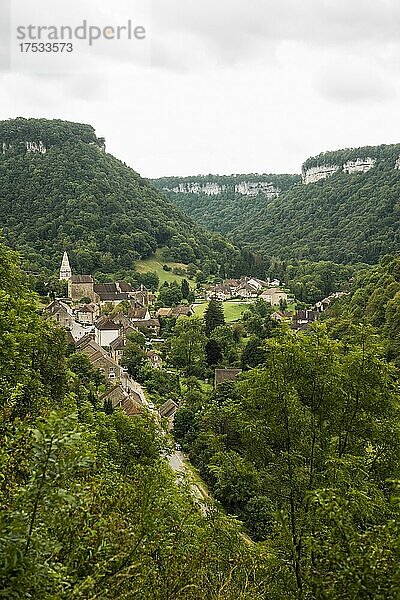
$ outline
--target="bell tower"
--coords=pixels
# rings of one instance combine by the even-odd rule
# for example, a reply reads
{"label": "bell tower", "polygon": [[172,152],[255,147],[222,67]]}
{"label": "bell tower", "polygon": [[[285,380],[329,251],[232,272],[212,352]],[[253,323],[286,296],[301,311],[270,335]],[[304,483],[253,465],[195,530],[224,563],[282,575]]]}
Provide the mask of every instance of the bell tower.
{"label": "bell tower", "polygon": [[70,279],[72,275],[72,271],[70,265],[68,256],[67,252],[64,252],[60,269],[59,279],[62,280],[68,280]]}

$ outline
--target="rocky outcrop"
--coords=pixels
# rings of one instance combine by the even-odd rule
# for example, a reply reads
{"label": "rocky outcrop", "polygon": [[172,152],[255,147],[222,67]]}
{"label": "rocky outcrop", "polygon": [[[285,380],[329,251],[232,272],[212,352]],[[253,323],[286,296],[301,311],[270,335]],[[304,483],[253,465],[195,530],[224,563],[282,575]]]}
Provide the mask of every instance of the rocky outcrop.
{"label": "rocky outcrop", "polygon": [[33,141],[28,141],[27,140],[26,145],[27,152],[39,152],[43,154],[45,154],[47,150],[45,146],[42,141],[37,142]]}
{"label": "rocky outcrop", "polygon": [[257,196],[260,194],[265,195],[268,199],[272,199],[278,197],[282,191],[272,183],[268,182],[249,182],[243,181],[235,185],[235,193],[237,193],[246,196]]}
{"label": "rocky outcrop", "polygon": [[12,150],[16,147],[16,146],[22,150],[25,149],[28,153],[38,152],[42,154],[46,153],[47,149],[43,142],[39,140],[40,141],[30,141],[20,142],[15,145],[15,144],[4,142],[0,142],[1,150],[3,155]]}
{"label": "rocky outcrop", "polygon": [[165,187],[164,190],[169,192],[182,193],[189,194],[187,193],[201,194],[199,193],[205,194],[210,196],[217,195],[221,193],[226,190],[226,186],[218,184],[214,182],[208,182],[201,184],[197,182],[183,182],[178,184],[178,185],[171,189]]}
{"label": "rocky outcrop", "polygon": [[372,158],[369,157],[365,158],[358,158],[355,160],[350,160],[343,164],[343,171],[348,174],[359,173],[363,173],[367,172],[375,166],[376,160]]}
{"label": "rocky outcrop", "polygon": [[169,192],[188,194],[204,194],[210,196],[215,196],[232,189],[234,193],[246,196],[254,197],[259,195],[263,195],[270,199],[278,197],[281,192],[280,188],[270,182],[256,181],[244,181],[237,182],[234,186],[229,186],[210,181],[202,183],[194,181],[192,182],[182,182],[172,188],[164,187],[163,190]]}
{"label": "rocky outcrop", "polygon": [[335,174],[341,168],[337,165],[321,165],[319,166],[315,166],[303,171],[303,183],[306,185],[328,178]]}
{"label": "rocky outcrop", "polygon": [[[366,173],[374,167],[377,161],[370,157],[363,158],[359,157],[355,159],[347,161],[341,165],[335,164],[324,164],[303,169],[302,176],[304,185],[307,185],[322,180],[326,179],[332,176],[337,172],[342,171],[347,174]],[[400,169],[400,156],[398,161]]]}

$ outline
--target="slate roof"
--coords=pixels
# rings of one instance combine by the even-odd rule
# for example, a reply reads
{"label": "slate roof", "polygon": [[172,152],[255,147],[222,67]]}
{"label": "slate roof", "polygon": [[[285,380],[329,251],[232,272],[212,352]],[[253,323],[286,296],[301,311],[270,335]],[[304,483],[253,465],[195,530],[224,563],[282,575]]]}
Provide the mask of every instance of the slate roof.
{"label": "slate roof", "polygon": [[120,336],[114,340],[110,343],[110,349],[114,351],[122,349],[125,347],[125,342],[126,344],[125,338],[124,336]]}
{"label": "slate roof", "polygon": [[237,377],[242,371],[241,369],[215,369],[215,386],[225,381],[232,381],[236,379]]}
{"label": "slate roof", "polygon": [[91,275],[72,275],[71,278],[71,283],[76,284],[93,283],[94,281]]}
{"label": "slate roof", "polygon": [[123,390],[123,389],[119,384],[112,389],[101,396],[100,400],[105,401],[106,399],[110,399],[112,403],[113,408],[121,408],[128,416],[132,416],[137,414],[142,411],[142,405],[140,401],[140,397],[135,393],[133,392],[129,394]]}
{"label": "slate roof", "polygon": [[148,320],[141,320],[135,321],[135,327],[139,327],[142,326],[150,328],[158,328],[160,327],[160,323],[158,319],[150,319]]}
{"label": "slate roof", "polygon": [[172,309],[171,308],[163,307],[161,308],[159,308],[156,314],[157,314],[157,317],[168,317],[171,315],[172,311]]}
{"label": "slate roof", "polygon": [[103,331],[110,330],[119,330],[120,326],[113,322],[110,318],[106,317],[103,317],[99,319],[95,325],[95,327],[99,330]]}
{"label": "slate roof", "polygon": [[145,306],[144,308],[133,308],[128,311],[128,316],[131,320],[132,319],[144,320],[146,316],[148,310]]}
{"label": "slate roof", "polygon": [[101,300],[105,301],[110,300],[124,300],[129,299],[129,295],[132,291],[132,286],[126,282],[121,281],[119,282],[97,283],[94,285],[94,289],[95,293],[99,296]]}
{"label": "slate roof", "polygon": [[179,407],[178,406],[173,400],[169,399],[159,408],[159,413],[161,417],[167,418],[173,416],[176,412]]}
{"label": "slate roof", "polygon": [[190,316],[194,314],[194,312],[191,306],[177,306],[172,309],[172,315],[173,317],[184,316]]}

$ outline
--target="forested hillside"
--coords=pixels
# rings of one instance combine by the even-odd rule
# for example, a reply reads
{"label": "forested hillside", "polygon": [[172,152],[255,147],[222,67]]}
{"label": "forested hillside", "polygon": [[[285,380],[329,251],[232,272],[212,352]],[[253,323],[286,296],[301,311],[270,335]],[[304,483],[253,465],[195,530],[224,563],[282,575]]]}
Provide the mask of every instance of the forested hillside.
{"label": "forested hillside", "polygon": [[[198,223],[210,230],[229,235],[246,221],[256,217],[264,211],[266,206],[271,199],[278,196],[300,181],[300,175],[265,175],[249,174],[226,176],[212,175],[188,177],[167,177],[153,180],[154,185],[175,204]],[[180,187],[186,191],[175,191]],[[201,191],[189,191],[197,188]],[[207,187],[211,193],[206,193]],[[242,190],[241,194],[238,190]]]}
{"label": "forested hillside", "polygon": [[400,255],[388,255],[383,257],[378,265],[360,270],[355,277],[352,285],[350,294],[335,304],[333,308],[327,313],[328,323],[338,335],[352,337],[355,326],[361,322],[375,328],[379,333],[385,348],[385,352],[388,359],[393,361],[400,367]]}
{"label": "forested hillside", "polygon": [[[399,507],[398,495],[400,438],[398,370],[386,352],[384,335],[369,324],[346,319],[333,314],[328,325],[316,324],[297,334],[271,317],[271,308],[259,300],[244,313],[241,324],[233,330],[223,324],[211,302],[205,316],[205,329],[192,317],[176,325],[171,347],[176,363],[194,372],[199,369],[200,348],[202,343],[206,360],[210,365],[242,367],[244,372],[234,381],[225,381],[207,394],[192,383],[175,417],[174,434],[219,501],[244,522],[251,538],[267,548],[272,560],[269,564],[275,577],[270,599],[379,600],[398,597]],[[191,331],[192,357],[196,351],[196,362],[185,359],[182,336]],[[368,297],[370,286],[357,288]],[[399,274],[392,273],[392,284]],[[399,264],[395,259],[389,270]]]}
{"label": "forested hillside", "polygon": [[231,274],[239,272],[251,257],[248,253],[243,254],[234,246],[217,235],[207,233],[186,216],[137,173],[104,151],[104,139],[97,138],[92,126],[73,123],[20,118],[15,120],[0,122],[0,225],[9,244],[21,253],[26,269],[34,271],[48,270],[53,272],[58,268],[63,251],[68,250],[74,272],[91,273],[113,273],[134,270],[134,260],[150,256],[159,248],[163,248],[165,259],[201,265],[206,260],[218,270]]}
{"label": "forested hillside", "polygon": [[[238,244],[261,251],[265,257],[278,257],[282,259],[320,261],[352,264],[361,262],[373,264],[388,252],[400,250],[400,174],[399,165],[400,145],[351,149],[325,153],[304,162],[303,173],[309,183],[292,185],[278,197],[266,201],[261,195],[254,197],[199,196],[169,193],[169,197],[200,222],[215,230],[222,231]],[[329,171],[329,177],[312,182],[319,177],[324,177],[324,169]]]}

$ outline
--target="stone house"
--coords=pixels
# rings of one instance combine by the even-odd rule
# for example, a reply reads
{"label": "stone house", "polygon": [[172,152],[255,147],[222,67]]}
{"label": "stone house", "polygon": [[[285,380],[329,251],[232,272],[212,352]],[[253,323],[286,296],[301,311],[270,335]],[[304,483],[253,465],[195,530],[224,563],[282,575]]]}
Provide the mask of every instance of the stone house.
{"label": "stone house", "polygon": [[297,310],[292,320],[291,329],[298,331],[303,330],[308,328],[310,324],[316,322],[319,317],[319,312],[314,310]]}
{"label": "stone house", "polygon": [[232,297],[231,287],[227,285],[216,285],[206,290],[206,300],[209,301],[212,299],[216,299],[220,301],[224,301]]}
{"label": "stone house", "polygon": [[251,278],[247,280],[247,283],[253,287],[258,291],[259,291],[264,288],[266,288],[268,287],[268,283],[265,281],[261,280],[257,278]]}
{"label": "stone house", "polygon": [[147,306],[154,301],[155,297],[142,283],[138,289],[132,292],[131,297],[131,298],[142,306]]}
{"label": "stone house", "polygon": [[234,294],[236,297],[243,298],[257,298],[258,294],[258,290],[254,287],[253,286],[248,284],[249,283],[245,283],[238,288],[236,289]]}
{"label": "stone house", "polygon": [[128,393],[127,391],[123,389],[121,385],[117,385],[101,396],[100,399],[104,405],[107,400],[111,402],[113,409],[121,409],[129,416],[133,416],[140,413],[142,410],[142,403],[139,395],[132,391]]}
{"label": "stone house", "polygon": [[172,309],[171,317],[176,318],[180,317],[181,316],[185,316],[189,317],[194,315],[194,311],[192,307],[192,306],[185,305],[181,305],[173,308]]}
{"label": "stone house", "polygon": [[109,304],[116,305],[124,301],[130,301],[131,299],[132,288],[130,284],[120,281],[122,282],[98,283],[94,284],[95,301],[102,306],[105,304]]}
{"label": "stone house", "polygon": [[287,304],[288,298],[288,294],[284,291],[278,288],[271,288],[261,293],[260,298],[273,306],[278,305],[282,302],[286,302]]}
{"label": "stone house", "polygon": [[172,316],[172,308],[168,307],[162,307],[157,310],[156,315],[157,318],[168,318]]}
{"label": "stone house", "polygon": [[47,306],[43,311],[46,316],[50,317],[58,323],[62,327],[69,329],[71,329],[72,322],[74,319],[72,310],[70,306],[64,302],[60,300],[56,299]]}
{"label": "stone house", "polygon": [[93,326],[88,324],[82,324],[77,321],[71,307],[63,301],[56,299],[47,307],[43,311],[45,317],[52,319],[60,326],[68,330],[74,341],[79,340],[92,330]]}
{"label": "stone house", "polygon": [[156,318],[152,319],[140,321],[135,321],[134,326],[146,336],[158,336],[160,332],[160,321]]}
{"label": "stone house", "polygon": [[96,305],[92,304],[84,304],[74,309],[75,320],[79,322],[79,323],[93,325],[95,321],[97,314],[97,309]]}
{"label": "stone house", "polygon": [[108,317],[101,317],[95,324],[95,340],[98,345],[102,347],[109,347],[112,341],[119,337],[121,332],[121,326]]}
{"label": "stone house", "polygon": [[147,321],[151,319],[150,313],[147,307],[136,307],[128,310],[127,316],[133,324],[136,321]]}
{"label": "stone house", "polygon": [[84,298],[89,298],[93,303],[95,300],[94,285],[94,281],[91,275],[72,275],[68,281],[68,294],[69,298],[71,298],[73,302],[78,302]]}
{"label": "stone house", "polygon": [[152,367],[157,369],[161,369],[162,367],[162,359],[160,355],[158,354],[153,350],[149,350],[146,354],[147,357],[151,363]]}
{"label": "stone house", "polygon": [[126,337],[123,335],[121,335],[115,339],[110,343],[109,348],[109,352],[114,361],[119,364],[123,356],[124,349],[126,345]]}
{"label": "stone house", "polygon": [[91,336],[86,336],[76,343],[77,351],[83,352],[88,358],[94,368],[100,370],[107,380],[113,380],[120,379],[122,374],[122,369]]}

